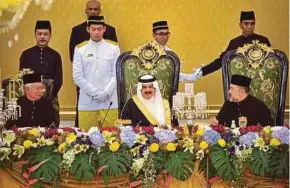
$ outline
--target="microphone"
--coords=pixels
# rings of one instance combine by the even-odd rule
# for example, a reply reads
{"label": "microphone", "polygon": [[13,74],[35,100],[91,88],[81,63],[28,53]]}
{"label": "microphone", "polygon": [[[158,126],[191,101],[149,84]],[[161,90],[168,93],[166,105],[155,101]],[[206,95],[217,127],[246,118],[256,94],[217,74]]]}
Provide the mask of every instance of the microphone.
{"label": "microphone", "polygon": [[119,118],[122,119],[123,112],[125,107],[126,107],[126,105],[129,100],[130,99],[126,100],[126,101],[122,108]]}
{"label": "microphone", "polygon": [[111,101],[108,108],[107,109],[106,113],[102,122],[101,123],[99,128],[102,128],[103,125],[109,111],[113,103],[112,101]]}

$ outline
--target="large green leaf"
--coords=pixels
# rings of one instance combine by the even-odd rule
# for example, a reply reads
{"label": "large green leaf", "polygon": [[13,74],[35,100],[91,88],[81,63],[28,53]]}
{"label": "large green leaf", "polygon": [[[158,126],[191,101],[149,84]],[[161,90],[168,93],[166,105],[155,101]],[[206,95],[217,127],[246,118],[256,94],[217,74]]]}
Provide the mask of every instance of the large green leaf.
{"label": "large green leaf", "polygon": [[285,177],[289,177],[289,151],[288,153],[289,146],[287,145],[282,145],[278,148],[271,148],[272,155],[271,160],[269,165],[271,173],[272,176],[275,177],[281,178]]}
{"label": "large green leaf", "polygon": [[106,176],[112,176],[117,177],[128,172],[132,163],[132,158],[127,149],[126,150],[124,146],[121,146],[118,151],[114,152],[111,151],[107,148],[103,148],[99,155],[99,159],[98,164],[101,166],[106,166],[102,173],[103,177]]}
{"label": "large green leaf", "polygon": [[258,148],[253,148],[252,153],[252,160],[250,163],[249,167],[252,173],[256,175],[262,176],[266,176],[269,177],[271,172],[269,168],[269,166],[271,159],[271,152],[265,152],[261,150]]}
{"label": "large green leaf", "polygon": [[219,176],[226,180],[232,180],[236,179],[237,176],[236,173],[233,163],[230,161],[235,159],[230,159],[225,149],[217,145],[214,145],[212,148],[211,158],[213,165],[215,168]]}
{"label": "large green leaf", "polygon": [[40,178],[44,178],[44,181],[51,181],[55,179],[58,175],[59,171],[59,167],[61,160],[61,155],[58,153],[52,151],[56,148],[53,146],[48,146],[40,148],[39,148],[28,151],[29,155],[28,160],[29,161],[25,167],[23,168],[27,168],[42,162],[48,159],[50,159],[41,165],[38,169],[31,173],[31,178],[35,178],[39,179]]}
{"label": "large green leaf", "polygon": [[164,161],[166,161],[166,153],[163,151],[159,151],[161,150],[157,151],[158,152],[154,153],[154,165],[157,173],[159,173],[163,168],[164,170]]}
{"label": "large green leaf", "polygon": [[200,161],[199,168],[202,172],[205,172],[203,173],[208,175],[207,176],[209,179],[216,176],[217,173],[216,170],[213,165],[211,160],[206,156],[207,157],[205,157]]}
{"label": "large green leaf", "polygon": [[92,180],[95,175],[96,171],[96,162],[92,159],[94,159],[93,155],[95,155],[92,153],[80,153],[76,155],[75,158],[74,162],[73,162],[70,170],[70,174],[74,175],[77,181],[88,181]]}
{"label": "large green leaf", "polygon": [[193,156],[194,155],[189,152],[178,151],[174,153],[171,153],[168,160],[164,165],[170,174],[170,175],[179,180],[184,181],[190,178],[192,174],[194,167]]}

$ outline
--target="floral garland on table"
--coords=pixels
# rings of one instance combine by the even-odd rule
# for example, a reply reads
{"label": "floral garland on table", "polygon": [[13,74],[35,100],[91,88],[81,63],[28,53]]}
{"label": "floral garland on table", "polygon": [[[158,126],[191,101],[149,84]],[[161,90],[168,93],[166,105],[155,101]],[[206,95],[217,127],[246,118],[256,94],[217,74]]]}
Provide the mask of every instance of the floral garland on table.
{"label": "floral garland on table", "polygon": [[130,186],[136,186],[151,187],[156,184],[160,176],[167,178],[164,182],[169,183],[172,177],[183,182],[192,176],[196,161],[200,161],[199,170],[204,172],[209,178],[208,184],[213,183],[218,177],[224,180],[228,180],[232,186],[239,187],[247,186],[245,179],[247,172],[260,176],[275,178],[281,178],[288,177],[289,173],[288,159],[289,155],[289,128],[285,126],[281,127],[270,127],[250,126],[243,128],[230,129],[220,125],[203,127],[196,125],[191,136],[185,135],[182,129],[162,129],[154,127],[135,127],[123,126],[119,128],[109,128],[99,129],[93,126],[87,133],[77,128],[48,129],[42,128],[22,128],[4,131],[4,139],[0,141],[0,166],[9,167],[13,162],[25,163],[23,175],[30,186],[43,182],[60,180],[59,176],[68,175],[74,176],[76,180],[82,181],[99,180],[101,176],[106,183],[110,182],[110,177],[118,177],[126,174],[130,175]]}
{"label": "floral garland on table", "polygon": [[101,176],[104,181],[108,183],[111,177],[117,177],[130,173],[131,185],[143,184],[143,187],[149,187],[156,183],[157,176],[161,173],[169,174],[173,177],[180,180],[187,180],[192,174],[194,167],[194,160],[190,143],[191,139],[182,137],[182,130],[178,129],[174,129],[170,130],[150,127],[138,127],[134,128],[126,126],[119,129],[115,128],[109,128],[99,129],[95,127],[86,132],[76,128],[49,129],[41,128],[22,128],[4,131],[4,140],[1,142],[0,157],[2,165],[9,167],[12,161],[21,163],[25,162],[23,175],[27,181],[29,185],[58,180],[60,175],[70,175],[74,176],[76,180],[83,181],[98,180]]}
{"label": "floral garland on table", "polygon": [[[285,126],[274,127],[248,126],[243,128],[230,129],[220,125],[197,129],[193,134],[193,138],[201,140],[200,144],[202,144],[206,150],[208,155],[204,155],[203,151],[197,151],[198,157],[203,162],[209,162],[209,166],[204,167],[204,171],[211,169],[214,171],[210,178],[216,179],[215,175],[225,180],[229,180],[231,185],[235,187],[243,187],[247,186],[245,179],[245,177],[249,172],[255,175],[274,178],[288,178],[289,174],[289,128]],[[247,170],[245,171],[244,166]]]}

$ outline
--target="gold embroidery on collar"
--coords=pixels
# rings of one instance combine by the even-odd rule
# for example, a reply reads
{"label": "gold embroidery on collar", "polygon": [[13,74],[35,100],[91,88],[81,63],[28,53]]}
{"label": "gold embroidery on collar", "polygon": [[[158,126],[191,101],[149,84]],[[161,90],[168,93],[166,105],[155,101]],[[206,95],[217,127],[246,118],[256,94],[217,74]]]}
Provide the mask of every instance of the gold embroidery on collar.
{"label": "gold embroidery on collar", "polygon": [[139,99],[135,94],[132,98],[135,103],[140,110],[151,124],[153,125],[157,125],[159,128],[160,126],[158,122],[154,117],[148,110],[140,99]]}

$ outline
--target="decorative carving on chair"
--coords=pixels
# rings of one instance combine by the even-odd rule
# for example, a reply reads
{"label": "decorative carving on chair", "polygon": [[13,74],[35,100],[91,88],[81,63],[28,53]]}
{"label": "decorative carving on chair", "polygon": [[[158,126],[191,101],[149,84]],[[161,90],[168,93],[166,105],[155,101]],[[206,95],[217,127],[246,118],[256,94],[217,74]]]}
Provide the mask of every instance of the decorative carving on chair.
{"label": "decorative carving on chair", "polygon": [[270,53],[274,53],[273,49],[268,47],[266,44],[261,43],[257,40],[253,41],[251,42],[253,43],[246,44],[242,47],[240,47],[237,49],[237,53],[239,53],[243,55],[244,57],[248,62],[248,66],[252,69],[256,69],[261,68],[265,65],[263,65],[265,59],[268,55]]}
{"label": "decorative carving on chair", "polygon": [[164,49],[164,47],[160,46],[160,45],[153,41],[149,42],[147,42],[141,45],[135,49],[131,52],[131,55],[138,57],[141,62],[144,69],[148,70],[156,68],[156,63],[158,60],[162,55],[166,55],[166,53]]}
{"label": "decorative carving on chair", "polygon": [[287,82],[288,68],[288,61],[284,53],[278,50],[275,50],[262,43],[258,41],[253,41],[252,43],[246,44],[242,47],[227,53],[223,59],[222,65],[223,67],[224,89],[225,91],[225,99],[228,99],[228,91],[231,75],[236,74],[244,75],[253,79],[250,86],[250,94],[262,100],[267,106],[270,110],[274,121],[278,122],[282,121],[284,120],[280,120],[276,121],[277,117],[283,113],[285,100],[286,86],[285,82]]}
{"label": "decorative carving on chair", "polygon": [[131,52],[125,52],[120,55],[117,62],[117,74],[118,88],[119,110],[129,98],[136,94],[137,85],[138,81],[138,77],[145,74],[152,74],[157,78],[162,96],[169,100],[170,104],[171,104],[173,93],[174,95],[178,88],[178,78],[180,65],[178,57],[172,52],[166,52],[163,47],[158,44],[154,42],[146,42],[135,49]]}

